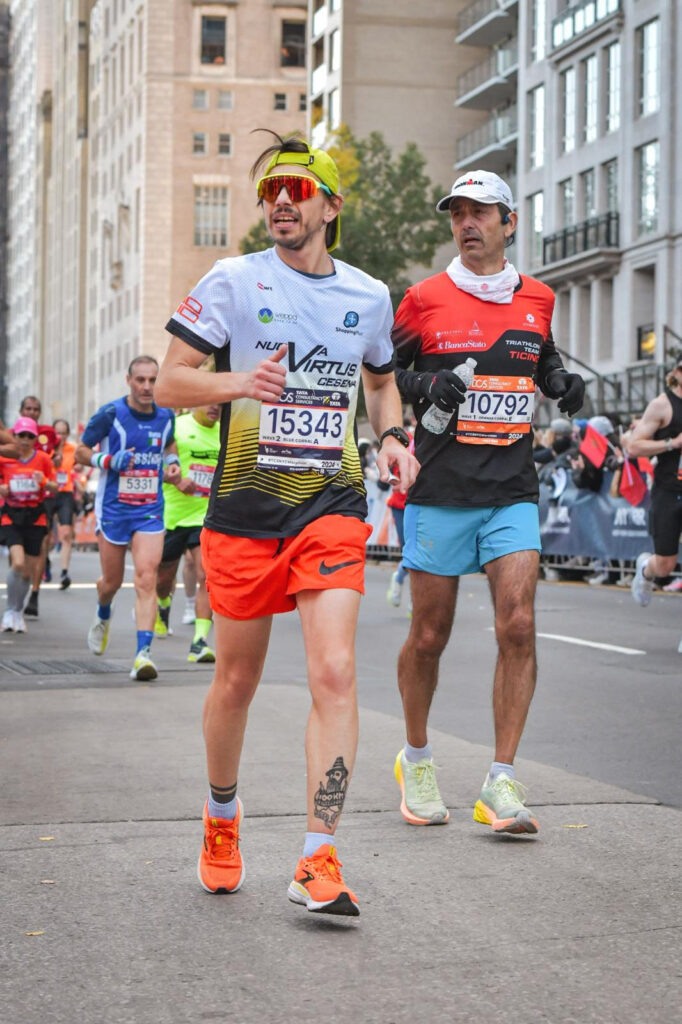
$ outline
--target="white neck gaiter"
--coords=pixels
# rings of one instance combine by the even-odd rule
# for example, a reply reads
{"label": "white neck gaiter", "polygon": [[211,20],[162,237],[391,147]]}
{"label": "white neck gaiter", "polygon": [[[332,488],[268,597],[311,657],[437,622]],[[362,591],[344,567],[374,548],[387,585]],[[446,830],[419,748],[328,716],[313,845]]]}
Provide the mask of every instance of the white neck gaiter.
{"label": "white neck gaiter", "polygon": [[445,271],[458,288],[484,301],[502,304],[508,304],[512,302],[513,295],[520,282],[519,275],[514,266],[506,260],[502,271],[492,275],[477,275],[463,265],[460,257],[456,256]]}

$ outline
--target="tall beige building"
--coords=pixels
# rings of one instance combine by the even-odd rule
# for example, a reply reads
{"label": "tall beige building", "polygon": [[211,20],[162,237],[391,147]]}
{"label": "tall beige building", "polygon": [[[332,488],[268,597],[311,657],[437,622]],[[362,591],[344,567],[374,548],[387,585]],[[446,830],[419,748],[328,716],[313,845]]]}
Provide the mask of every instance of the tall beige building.
{"label": "tall beige building", "polygon": [[46,113],[49,117],[52,66],[53,8],[50,0],[12,0],[10,7],[8,129],[9,127],[7,242],[7,388],[6,415],[10,423],[17,412],[20,399],[28,392],[40,390],[43,382],[44,360],[40,343],[44,303],[45,241],[42,227],[44,220],[44,151],[50,140],[45,138]]}
{"label": "tall beige building", "polygon": [[282,133],[305,128],[306,88],[305,53],[306,2],[250,0],[246,3],[197,2],[193,0],[97,0],[90,24],[90,136],[87,347],[87,384],[84,407],[86,417],[103,402],[121,393],[123,374],[132,356],[144,351],[162,357],[169,339],[163,328],[172,310],[216,259],[237,254],[240,240],[260,216],[248,172],[256,156],[270,142],[267,136],[249,133],[261,126]]}
{"label": "tall beige building", "polygon": [[306,128],[306,55],[307,9],[305,0],[246,0],[242,3],[188,0],[11,0],[8,191],[8,417],[27,391],[42,397],[45,421],[63,415],[76,427],[102,403],[122,393],[129,359],[143,351],[162,356],[169,339],[163,328],[172,310],[216,259],[238,254],[240,240],[260,216],[248,170],[269,139],[251,131],[261,126],[283,134]]}
{"label": "tall beige building", "polygon": [[415,142],[426,159],[426,170],[433,182],[449,189],[455,177],[454,139],[475,129],[486,117],[480,110],[455,106],[458,78],[481,56],[476,48],[453,45],[460,11],[466,6],[462,0],[433,0],[420,4],[407,0],[310,0],[311,54],[311,93],[310,116],[313,141],[321,146],[343,122],[361,138],[378,129],[396,153],[409,142]]}

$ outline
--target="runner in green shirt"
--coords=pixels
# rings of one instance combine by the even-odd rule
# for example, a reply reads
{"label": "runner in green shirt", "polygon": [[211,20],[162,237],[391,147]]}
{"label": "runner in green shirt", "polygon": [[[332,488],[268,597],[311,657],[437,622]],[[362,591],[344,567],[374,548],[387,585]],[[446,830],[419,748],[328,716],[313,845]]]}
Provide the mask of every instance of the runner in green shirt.
{"label": "runner in green shirt", "polygon": [[155,636],[166,637],[172,632],[169,625],[170,608],[179,562],[183,554],[192,559],[196,570],[197,586],[195,631],[188,657],[189,662],[215,662],[215,654],[206,641],[212,620],[204,570],[201,559],[200,538],[220,449],[220,405],[209,405],[196,408],[176,418],[174,447],[180,459],[181,478],[177,485],[164,484],[164,523],[166,530],[162,559],[157,576],[158,612],[155,627]]}

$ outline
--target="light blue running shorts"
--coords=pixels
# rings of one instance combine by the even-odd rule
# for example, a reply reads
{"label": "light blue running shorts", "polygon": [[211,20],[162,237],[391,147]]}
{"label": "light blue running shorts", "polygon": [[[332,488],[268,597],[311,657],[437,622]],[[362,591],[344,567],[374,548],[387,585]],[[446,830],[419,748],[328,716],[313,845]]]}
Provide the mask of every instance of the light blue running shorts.
{"label": "light blue running shorts", "polygon": [[403,562],[407,568],[442,576],[458,576],[479,572],[485,564],[504,555],[527,550],[541,551],[538,505],[528,502],[513,505],[475,508],[408,504],[405,508]]}

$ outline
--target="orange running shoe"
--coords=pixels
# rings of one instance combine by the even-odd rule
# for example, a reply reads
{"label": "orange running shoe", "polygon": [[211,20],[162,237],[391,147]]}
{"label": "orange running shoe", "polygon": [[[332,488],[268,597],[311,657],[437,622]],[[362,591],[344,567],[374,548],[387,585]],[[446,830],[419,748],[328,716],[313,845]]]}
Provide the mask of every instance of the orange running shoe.
{"label": "orange running shoe", "polygon": [[350,916],[359,916],[358,898],[344,883],[341,873],[342,864],[337,857],[336,848],[327,843],[318,848],[313,857],[303,857],[299,860],[294,877],[288,889],[288,897],[292,901],[306,906],[310,912]]}
{"label": "orange running shoe", "polygon": [[241,886],[245,877],[245,869],[239,847],[239,827],[243,814],[242,801],[238,799],[238,813],[233,821],[208,816],[208,801],[203,811],[204,839],[197,870],[199,881],[205,891],[214,894],[236,892]]}

